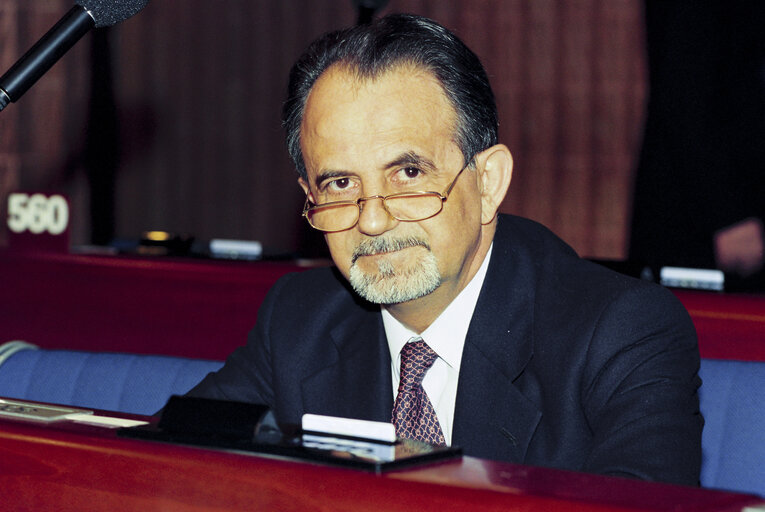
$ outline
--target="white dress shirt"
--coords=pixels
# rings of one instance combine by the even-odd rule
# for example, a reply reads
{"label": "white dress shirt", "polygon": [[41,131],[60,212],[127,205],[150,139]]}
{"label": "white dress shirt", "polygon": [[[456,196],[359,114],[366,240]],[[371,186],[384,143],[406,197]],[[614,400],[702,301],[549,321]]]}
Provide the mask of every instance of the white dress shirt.
{"label": "white dress shirt", "polygon": [[383,321],[392,361],[391,365],[394,401],[397,393],[400,377],[400,351],[411,338],[422,338],[436,353],[438,357],[424,377],[423,386],[436,412],[447,445],[451,444],[453,420],[461,359],[466,336],[486,273],[493,245],[489,249],[478,271],[468,284],[427,329],[420,334],[410,330],[393,317],[384,307],[381,308]]}

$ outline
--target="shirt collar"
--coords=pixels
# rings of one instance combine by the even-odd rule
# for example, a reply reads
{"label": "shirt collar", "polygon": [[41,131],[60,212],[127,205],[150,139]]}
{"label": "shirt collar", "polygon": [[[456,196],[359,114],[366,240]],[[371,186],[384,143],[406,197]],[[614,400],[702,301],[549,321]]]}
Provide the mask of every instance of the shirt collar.
{"label": "shirt collar", "polygon": [[385,308],[381,307],[383,321],[392,361],[397,365],[400,352],[404,345],[413,337],[420,337],[452,368],[459,371],[464,343],[469,326],[486,274],[493,246],[492,243],[478,271],[468,284],[426,330],[419,335],[402,324],[389,313]]}

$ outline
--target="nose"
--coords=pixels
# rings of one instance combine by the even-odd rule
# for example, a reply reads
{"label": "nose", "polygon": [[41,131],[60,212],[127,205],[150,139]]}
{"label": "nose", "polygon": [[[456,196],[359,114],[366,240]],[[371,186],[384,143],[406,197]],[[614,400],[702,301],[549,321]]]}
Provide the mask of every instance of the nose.
{"label": "nose", "polygon": [[382,234],[396,226],[399,221],[391,216],[384,207],[383,202],[383,196],[371,196],[362,199],[360,203],[361,208],[357,225],[359,231],[369,236],[376,236]]}

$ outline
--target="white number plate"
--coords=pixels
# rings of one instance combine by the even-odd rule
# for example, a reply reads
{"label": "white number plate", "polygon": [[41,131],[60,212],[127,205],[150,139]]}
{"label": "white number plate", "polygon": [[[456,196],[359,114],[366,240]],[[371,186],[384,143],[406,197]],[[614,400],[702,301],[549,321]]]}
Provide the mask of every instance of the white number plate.
{"label": "white number plate", "polygon": [[69,206],[67,200],[61,195],[46,195],[39,193],[32,194],[20,193],[11,193],[8,197],[8,216],[7,225],[11,232],[18,233],[29,232],[33,234],[41,234],[46,232],[52,235],[61,235],[66,229],[69,222]]}

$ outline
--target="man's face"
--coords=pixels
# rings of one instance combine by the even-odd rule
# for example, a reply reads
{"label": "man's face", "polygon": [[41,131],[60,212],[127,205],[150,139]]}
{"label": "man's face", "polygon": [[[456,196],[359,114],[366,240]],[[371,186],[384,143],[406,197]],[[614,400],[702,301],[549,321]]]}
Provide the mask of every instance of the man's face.
{"label": "man's face", "polygon": [[[314,86],[308,98],[301,127],[301,147],[309,178],[300,183],[316,204],[408,191],[444,191],[464,165],[462,153],[454,141],[456,114],[439,83],[429,72],[407,66],[397,67],[372,80],[359,81],[341,66],[334,66],[324,72]],[[424,300],[447,305],[467,283],[477,268],[474,260],[481,236],[481,198],[475,171],[467,168],[458,179],[441,212],[432,218],[415,222],[398,221],[387,214],[380,199],[363,201],[359,222],[350,229],[325,235],[334,262],[360,295],[375,303],[397,304]]]}

